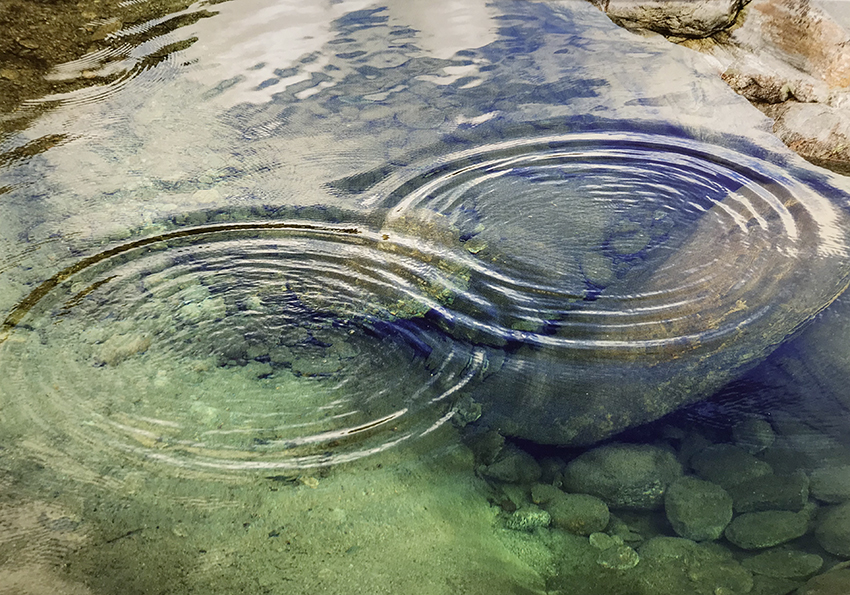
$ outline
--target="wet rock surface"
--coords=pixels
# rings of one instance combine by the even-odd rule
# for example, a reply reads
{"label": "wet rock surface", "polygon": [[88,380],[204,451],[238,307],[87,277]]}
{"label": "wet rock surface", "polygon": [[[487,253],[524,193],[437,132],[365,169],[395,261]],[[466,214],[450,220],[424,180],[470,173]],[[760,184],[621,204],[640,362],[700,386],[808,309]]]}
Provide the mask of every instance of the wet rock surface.
{"label": "wet rock surface", "polygon": [[[745,451],[741,424],[720,415],[719,420],[708,415],[703,425],[680,421],[652,431],[653,443],[617,442],[582,451],[554,449],[533,455],[546,470],[540,481],[523,484],[499,482],[493,486],[503,494],[493,500],[502,503],[504,524],[525,535],[529,530],[514,526],[519,512],[508,512],[512,505],[518,510],[544,510],[551,515],[551,524],[534,529],[531,535],[544,541],[554,557],[554,569],[547,579],[548,592],[563,595],[579,592],[594,595],[625,593],[632,595],[745,595],[845,595],[841,562],[850,557],[850,503],[821,507],[809,489],[809,477],[829,476],[824,470],[811,469],[811,453],[827,447],[833,461],[850,456],[850,450],[843,450],[826,435],[779,411],[769,423],[748,426],[769,439],[753,441],[761,446]],[[765,458],[777,459],[776,443],[786,457],[781,474],[775,474]],[[660,510],[656,499],[663,477],[672,478],[663,489]],[[706,479],[707,475],[726,483],[728,488]],[[830,472],[844,468],[837,464],[827,468]],[[602,514],[589,513],[594,507]]]}
{"label": "wet rock surface", "polygon": [[840,503],[850,500],[850,465],[842,465],[844,466],[826,467],[815,469],[811,474],[811,492],[814,497],[824,502],[831,503]]}
{"label": "wet rock surface", "polygon": [[768,463],[757,459],[752,455],[737,446],[726,444],[712,445],[694,456],[691,460],[691,465],[697,474],[704,479],[715,483],[727,489],[748,480],[770,474],[773,470]]}
{"label": "wet rock surface", "polygon": [[563,483],[565,489],[572,492],[592,494],[602,499],[612,508],[631,509],[656,509],[662,505],[664,493],[668,485],[682,474],[681,466],[672,453],[652,446],[629,444],[613,444],[589,451],[568,464],[564,472]]}
{"label": "wet rock surface", "polygon": [[802,511],[808,502],[809,490],[809,480],[805,473],[801,471],[791,475],[777,475],[769,474],[750,479],[729,488],[734,502],[735,511],[739,513],[775,510],[786,510],[796,512]]}
{"label": "wet rock surface", "polygon": [[828,510],[819,517],[815,534],[820,545],[827,551],[835,555],[850,559],[850,503],[845,503]]}
{"label": "wet rock surface", "polygon": [[850,32],[842,3],[814,0],[773,0],[690,2],[591,0],[616,23],[629,29],[658,32],[676,42],[710,55],[717,65],[718,74],[736,91],[774,120],[774,133],[793,150],[812,162],[845,174],[850,172],[850,118],[845,109],[850,93]]}
{"label": "wet rock surface", "polygon": [[762,512],[745,513],[735,518],[725,530],[725,536],[732,543],[743,549],[761,549],[778,545],[792,540],[804,535],[808,527],[808,515],[786,511],[764,511]]}
{"label": "wet rock surface", "polygon": [[713,483],[689,477],[683,477],[669,486],[665,496],[665,509],[667,517],[676,533],[682,537],[696,541],[714,540],[719,538],[732,518],[732,497],[721,487]]}
{"label": "wet rock surface", "polygon": [[705,37],[731,25],[741,8],[742,0],[590,0],[600,8],[616,23],[629,29],[646,29],[668,35],[690,37]]}
{"label": "wet rock surface", "polygon": [[810,554],[796,549],[777,549],[770,550],[743,561],[742,566],[754,573],[775,578],[794,579],[807,578],[820,570],[823,565],[823,558],[816,554]]}

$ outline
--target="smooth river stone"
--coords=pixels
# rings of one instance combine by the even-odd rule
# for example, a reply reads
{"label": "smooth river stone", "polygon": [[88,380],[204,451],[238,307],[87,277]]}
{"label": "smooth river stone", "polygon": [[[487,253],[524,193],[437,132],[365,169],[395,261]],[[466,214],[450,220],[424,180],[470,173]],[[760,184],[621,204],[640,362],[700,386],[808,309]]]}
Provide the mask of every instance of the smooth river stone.
{"label": "smooth river stone", "polygon": [[746,513],[736,517],[725,530],[725,536],[733,544],[743,549],[762,549],[782,544],[802,536],[806,533],[808,526],[808,515],[801,513],[793,513],[789,511],[766,511],[762,512]]}
{"label": "smooth river stone", "polygon": [[768,448],[775,442],[776,436],[772,427],[767,421],[757,418],[749,418],[733,426],[732,434],[735,444],[750,453],[755,454]]}
{"label": "smooth river stone", "polygon": [[604,530],[609,523],[610,515],[607,505],[599,498],[586,494],[567,494],[563,493],[543,506],[551,516],[553,525],[574,534],[587,536]]}
{"label": "smooth river stone", "polygon": [[811,492],[814,497],[824,502],[831,503],[838,503],[850,501],[850,465],[843,466],[816,468],[811,474]]}
{"label": "smooth river stone", "polygon": [[702,478],[717,484],[724,488],[729,489],[736,485],[752,479],[773,473],[770,465],[757,459],[752,455],[737,446],[721,444],[711,446],[701,451],[692,457],[690,463],[695,472]]}
{"label": "smooth river stone", "polygon": [[744,567],[752,572],[774,578],[803,579],[808,577],[820,570],[823,564],[823,558],[819,555],[807,553],[799,550],[789,549],[785,550],[777,549],[763,552],[751,558],[746,559],[741,563]]}
{"label": "smooth river stone", "polygon": [[793,475],[788,476],[768,474],[745,481],[729,488],[729,492],[734,501],[734,508],[736,512],[741,513],[774,510],[785,510],[796,512],[802,511],[808,502],[809,488],[809,478],[801,471]]}
{"label": "smooth river stone", "polygon": [[818,518],[815,534],[819,544],[827,551],[835,555],[850,559],[850,501],[828,510]]}
{"label": "smooth river stone", "polygon": [[814,577],[807,582],[797,591],[795,595],[847,595],[850,582],[850,569],[843,568],[831,571],[825,573]]}
{"label": "smooth river stone", "polygon": [[691,477],[684,477],[669,485],[664,499],[666,515],[676,533],[682,537],[696,541],[715,540],[722,536],[724,530],[732,518],[732,499],[726,491],[718,485]]}
{"label": "smooth river stone", "polygon": [[611,444],[594,449],[585,453],[568,463],[563,475],[563,486],[566,491],[595,495],[613,508],[639,510],[649,510],[661,508],[666,487],[682,475],[682,467],[671,452],[652,446],[635,444]]}

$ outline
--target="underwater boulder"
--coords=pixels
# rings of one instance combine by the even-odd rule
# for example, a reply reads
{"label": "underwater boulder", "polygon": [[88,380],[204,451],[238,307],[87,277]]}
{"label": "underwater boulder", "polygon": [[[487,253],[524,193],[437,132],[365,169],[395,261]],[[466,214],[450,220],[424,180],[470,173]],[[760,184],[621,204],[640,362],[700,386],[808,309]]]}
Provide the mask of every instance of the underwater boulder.
{"label": "underwater boulder", "polygon": [[484,351],[486,373],[466,388],[482,408],[480,423],[504,434],[549,444],[588,445],[707,397],[758,364],[840,295],[850,280],[846,246],[850,219],[837,200],[844,194],[787,157],[735,138],[704,135],[711,142],[652,132],[599,131],[565,132],[553,126],[550,135],[514,137],[502,130],[499,141],[470,137],[467,150],[402,169],[371,189],[384,197],[386,251],[414,262],[406,268],[420,289],[420,306],[404,311],[436,326],[456,341]]}

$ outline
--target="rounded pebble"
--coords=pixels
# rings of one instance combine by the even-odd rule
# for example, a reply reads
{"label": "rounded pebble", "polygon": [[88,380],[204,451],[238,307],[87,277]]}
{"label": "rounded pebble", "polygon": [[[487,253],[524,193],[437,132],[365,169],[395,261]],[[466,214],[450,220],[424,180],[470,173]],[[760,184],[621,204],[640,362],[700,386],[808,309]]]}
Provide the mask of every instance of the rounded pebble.
{"label": "rounded pebble", "polygon": [[802,513],[795,513],[788,511],[763,511],[743,514],[733,519],[725,531],[726,538],[735,545],[743,549],[762,549],[782,544],[797,538],[806,533],[808,526],[808,516]]}

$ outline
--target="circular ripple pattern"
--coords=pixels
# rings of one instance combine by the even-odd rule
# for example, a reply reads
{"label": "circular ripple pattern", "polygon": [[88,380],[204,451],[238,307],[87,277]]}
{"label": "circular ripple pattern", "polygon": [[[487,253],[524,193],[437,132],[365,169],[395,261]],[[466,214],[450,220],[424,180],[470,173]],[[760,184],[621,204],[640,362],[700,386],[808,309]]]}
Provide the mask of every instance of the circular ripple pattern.
{"label": "circular ripple pattern", "polygon": [[766,342],[778,341],[834,299],[848,283],[845,250],[846,215],[830,201],[769,162],[713,145],[669,137],[619,132],[563,135],[491,145],[452,155],[410,174],[397,175],[376,192],[390,196],[383,203],[390,211],[386,227],[414,235],[435,226],[456,237],[457,244],[470,256],[468,291],[453,302],[445,324],[454,334],[497,345],[513,341],[562,350],[565,354],[663,360],[689,349],[717,348],[745,332]]}
{"label": "circular ripple pattern", "polygon": [[188,228],[122,245],[78,261],[39,287],[8,316],[3,329],[4,373],[12,402],[4,403],[4,412],[18,416],[17,426],[44,429],[40,450],[62,452],[74,461],[107,460],[117,452],[187,468],[221,470],[302,468],[346,462],[428,433],[452,417],[458,390],[482,370],[483,354],[452,343],[416,322],[438,300],[427,292],[429,273],[381,236],[353,227],[267,221]]}
{"label": "circular ripple pattern", "polygon": [[[480,413],[503,433],[556,444],[589,444],[707,396],[766,355],[843,291],[848,279],[845,232],[850,224],[838,204],[769,162],[713,145],[647,134],[579,133],[491,144],[399,169],[374,185],[359,215],[284,208],[263,220],[185,228],[121,245],[79,260],[34,290],[6,319],[1,332],[3,368],[16,401],[3,405],[14,425],[43,427],[44,452],[74,450],[73,458],[117,451],[182,467],[217,469],[300,468],[348,461],[427,433],[452,417],[468,422]],[[357,220],[354,226],[314,222]]]}

